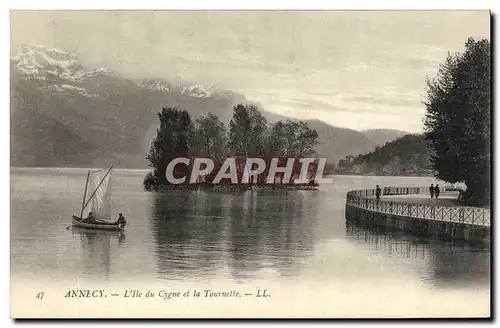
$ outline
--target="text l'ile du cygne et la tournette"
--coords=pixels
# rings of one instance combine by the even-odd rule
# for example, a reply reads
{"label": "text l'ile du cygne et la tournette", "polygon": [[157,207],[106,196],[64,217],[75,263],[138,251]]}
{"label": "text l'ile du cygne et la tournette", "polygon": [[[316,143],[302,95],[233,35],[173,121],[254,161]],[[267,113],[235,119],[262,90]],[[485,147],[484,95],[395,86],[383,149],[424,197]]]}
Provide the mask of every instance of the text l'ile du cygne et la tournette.
{"label": "text l'ile du cygne et la tournette", "polygon": [[209,289],[188,289],[181,291],[170,291],[162,289],[156,291],[152,290],[126,289],[121,293],[109,292],[103,289],[71,289],[63,296],[66,298],[103,298],[110,297],[133,298],[159,298],[165,300],[184,298],[233,298],[248,297],[267,298],[272,297],[267,289],[262,289],[258,288],[251,292],[243,292],[233,289],[225,291],[220,291]]}

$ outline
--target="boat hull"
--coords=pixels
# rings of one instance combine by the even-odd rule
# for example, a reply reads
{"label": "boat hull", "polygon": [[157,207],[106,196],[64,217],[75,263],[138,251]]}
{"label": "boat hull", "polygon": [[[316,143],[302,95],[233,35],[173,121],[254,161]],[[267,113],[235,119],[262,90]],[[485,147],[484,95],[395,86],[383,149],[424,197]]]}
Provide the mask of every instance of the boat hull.
{"label": "boat hull", "polygon": [[82,219],[76,216],[73,216],[73,227],[77,227],[82,228],[100,230],[114,230],[116,231],[123,230],[124,226],[123,224],[113,223],[100,222],[96,223],[88,223],[82,222]]}

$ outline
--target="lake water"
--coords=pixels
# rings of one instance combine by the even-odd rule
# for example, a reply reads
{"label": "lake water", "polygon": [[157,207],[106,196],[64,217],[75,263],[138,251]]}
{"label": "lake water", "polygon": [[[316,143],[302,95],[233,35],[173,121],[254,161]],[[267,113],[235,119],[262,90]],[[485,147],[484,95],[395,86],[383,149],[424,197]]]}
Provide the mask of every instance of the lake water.
{"label": "lake water", "polygon": [[[62,290],[77,285],[107,286],[125,284],[131,288],[138,284],[142,286],[227,286],[250,289],[265,288],[274,294],[271,303],[234,308],[244,315],[266,316],[264,310],[277,315],[358,317],[393,316],[489,315],[490,289],[490,250],[418,239],[399,233],[380,233],[345,224],[345,193],[350,190],[389,186],[416,186],[437,183],[432,178],[335,176],[332,184],[322,185],[318,191],[260,191],[233,193],[195,191],[145,192],[141,186],[145,171],[115,170],[112,179],[112,207],[114,217],[121,211],[128,220],[125,232],[94,232],[68,228],[73,214],[79,214],[86,173],[85,169],[45,169],[11,168],[11,260],[12,296],[20,299],[32,291],[26,289],[28,285],[63,283]],[[206,310],[185,308],[176,308],[176,313],[196,315]],[[171,315],[155,305],[150,305],[151,316]],[[300,292],[300,306],[294,298]],[[54,305],[61,300],[53,295]],[[223,311],[219,306],[212,311]]]}

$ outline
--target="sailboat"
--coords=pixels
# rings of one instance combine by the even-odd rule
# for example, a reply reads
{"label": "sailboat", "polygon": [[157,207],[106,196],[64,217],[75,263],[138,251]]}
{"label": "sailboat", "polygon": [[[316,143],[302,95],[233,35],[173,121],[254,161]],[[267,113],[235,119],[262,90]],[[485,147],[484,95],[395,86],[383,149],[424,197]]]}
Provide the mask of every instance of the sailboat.
{"label": "sailboat", "polygon": [[[83,195],[82,206],[80,216],[72,215],[72,227],[76,227],[92,229],[109,230],[123,230],[125,226],[125,222],[111,222],[111,177],[113,165],[108,168],[99,170],[94,172],[88,171],[85,187]],[[94,214],[92,219],[84,218],[84,212],[90,213]]]}

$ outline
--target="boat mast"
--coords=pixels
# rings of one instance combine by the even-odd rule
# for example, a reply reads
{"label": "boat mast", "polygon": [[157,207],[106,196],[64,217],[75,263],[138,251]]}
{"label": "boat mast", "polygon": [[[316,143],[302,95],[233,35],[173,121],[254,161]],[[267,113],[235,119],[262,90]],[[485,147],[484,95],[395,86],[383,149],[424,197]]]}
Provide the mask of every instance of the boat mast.
{"label": "boat mast", "polygon": [[80,218],[84,218],[82,217],[83,215],[84,207],[86,195],[88,183],[90,172],[90,170],[89,169],[87,176],[84,192],[83,196],[81,212]]}
{"label": "boat mast", "polygon": [[[110,172],[113,166],[111,166],[108,171],[101,180],[99,184],[94,191],[87,201],[83,208],[85,208],[86,208],[90,201],[93,197],[106,178]],[[83,211],[83,209],[82,208],[82,213]]]}

